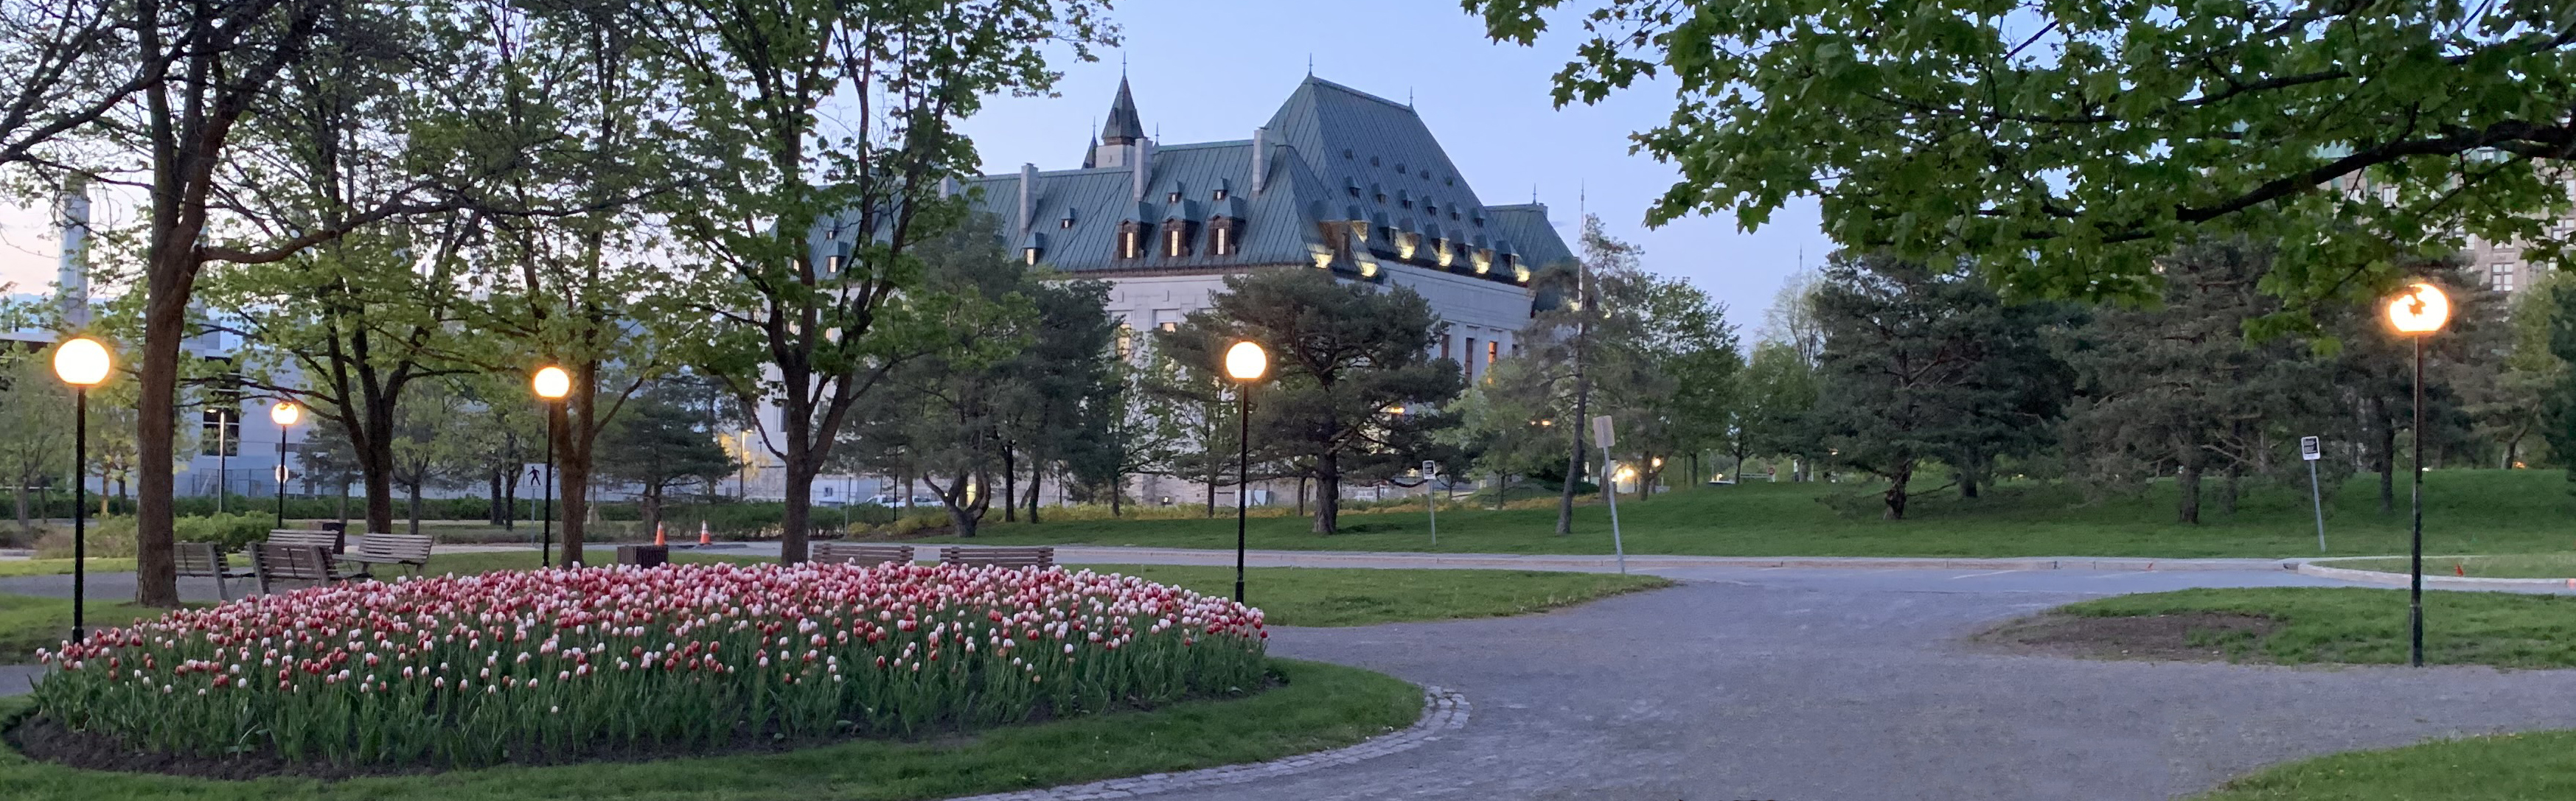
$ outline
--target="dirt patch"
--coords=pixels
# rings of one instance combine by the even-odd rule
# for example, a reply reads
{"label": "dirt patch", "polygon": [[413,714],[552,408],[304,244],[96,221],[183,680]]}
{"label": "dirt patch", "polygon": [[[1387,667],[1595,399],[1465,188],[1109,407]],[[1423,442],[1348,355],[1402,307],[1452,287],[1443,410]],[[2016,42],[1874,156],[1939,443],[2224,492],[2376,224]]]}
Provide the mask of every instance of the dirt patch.
{"label": "dirt patch", "polygon": [[2201,661],[2266,661],[2259,645],[2282,626],[2278,620],[2258,615],[2202,612],[2170,615],[2101,617],[2049,613],[2009,622],[1975,635],[1973,642],[2018,653],[2085,658]]}

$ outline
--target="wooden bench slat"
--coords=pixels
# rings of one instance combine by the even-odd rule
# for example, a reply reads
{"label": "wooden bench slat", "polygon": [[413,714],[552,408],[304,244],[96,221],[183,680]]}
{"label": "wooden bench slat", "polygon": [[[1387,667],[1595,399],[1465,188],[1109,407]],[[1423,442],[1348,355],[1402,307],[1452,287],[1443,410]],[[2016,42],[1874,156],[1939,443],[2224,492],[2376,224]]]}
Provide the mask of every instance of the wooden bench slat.
{"label": "wooden bench slat", "polygon": [[1030,547],[969,547],[947,546],[940,549],[940,562],[945,565],[964,566],[1032,567],[1047,568],[1054,566],[1054,548],[1050,546]]}
{"label": "wooden bench slat", "polygon": [[863,565],[877,565],[889,563],[909,564],[915,560],[915,550],[914,546],[857,544],[832,542],[820,542],[809,545],[809,561],[820,563],[843,563]]}

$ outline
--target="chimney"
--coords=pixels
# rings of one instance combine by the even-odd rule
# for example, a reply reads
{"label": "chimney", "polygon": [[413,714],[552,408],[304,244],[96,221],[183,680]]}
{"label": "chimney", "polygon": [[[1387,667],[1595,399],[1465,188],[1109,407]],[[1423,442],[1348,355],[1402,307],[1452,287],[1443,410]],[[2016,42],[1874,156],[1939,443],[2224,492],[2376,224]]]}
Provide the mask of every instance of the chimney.
{"label": "chimney", "polygon": [[59,226],[61,250],[57,279],[57,300],[63,324],[76,328],[87,324],[89,317],[86,278],[86,240],[91,230],[90,205],[85,178],[75,175],[66,179],[59,198]]}
{"label": "chimney", "polygon": [[1142,201],[1145,196],[1149,176],[1149,164],[1154,146],[1152,140],[1139,138],[1134,144],[1134,158],[1132,164],[1132,193],[1134,201]]}
{"label": "chimney", "polygon": [[1037,175],[1037,170],[1033,163],[1023,163],[1018,189],[1017,226],[1014,241],[1024,239],[1031,229],[1033,223],[1035,198],[1034,185]]}
{"label": "chimney", "polygon": [[942,178],[939,184],[939,197],[944,200],[957,195],[959,185],[954,176]]}
{"label": "chimney", "polygon": [[1267,134],[1266,127],[1256,127],[1252,141],[1252,164],[1250,178],[1250,189],[1253,195],[1257,196],[1261,194],[1266,182],[1266,171],[1268,156]]}

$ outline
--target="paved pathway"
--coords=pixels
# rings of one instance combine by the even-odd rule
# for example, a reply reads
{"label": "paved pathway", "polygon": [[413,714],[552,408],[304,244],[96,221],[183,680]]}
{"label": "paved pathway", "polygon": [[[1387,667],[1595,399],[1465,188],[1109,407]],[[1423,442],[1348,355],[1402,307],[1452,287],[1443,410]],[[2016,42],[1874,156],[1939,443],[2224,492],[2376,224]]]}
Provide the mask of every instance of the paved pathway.
{"label": "paved pathway", "polygon": [[[1715,566],[1657,568],[1683,585],[1541,615],[1489,620],[1274,631],[1274,654],[1362,666],[1461,692],[1476,704],[1472,723],[1420,747],[1322,771],[1156,795],[1194,801],[1415,799],[1866,800],[1873,799],[2161,799],[2202,790],[2262,765],[2335,751],[2400,745],[2440,736],[2576,726],[2576,671],[2370,668],[2308,669],[2213,664],[2092,661],[1995,653],[1961,643],[1961,637],[1993,622],[2086,597],[2202,586],[2350,586],[2285,570],[1885,569]],[[38,589],[30,579],[0,579],[0,593]],[[0,667],[0,692],[23,677]],[[1145,553],[1115,552],[1116,561],[1144,561]]]}

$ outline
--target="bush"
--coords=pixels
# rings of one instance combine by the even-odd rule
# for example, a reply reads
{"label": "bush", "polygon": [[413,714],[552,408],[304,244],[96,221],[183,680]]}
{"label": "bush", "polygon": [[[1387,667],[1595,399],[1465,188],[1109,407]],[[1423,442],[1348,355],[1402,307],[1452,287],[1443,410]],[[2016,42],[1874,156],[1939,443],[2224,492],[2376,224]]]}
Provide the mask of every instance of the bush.
{"label": "bush", "polygon": [[1265,633],[1259,610],[1130,577],[1058,570],[897,566],[707,564],[508,572],[402,582],[342,584],[176,612],[42,655],[50,668],[31,694],[40,713],[63,725],[148,752],[201,755],[272,754],[294,764],[464,767],[628,752],[698,750],[859,734],[905,736],[1255,691],[1262,686]]}
{"label": "bush", "polygon": [[[237,550],[251,542],[265,540],[269,531],[275,528],[276,519],[270,514],[245,514],[180,517],[174,520],[174,533],[177,540],[183,542],[211,542],[226,550]],[[127,528],[130,538],[131,522],[128,518]]]}

